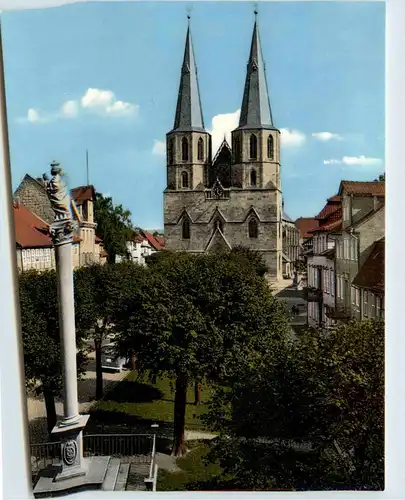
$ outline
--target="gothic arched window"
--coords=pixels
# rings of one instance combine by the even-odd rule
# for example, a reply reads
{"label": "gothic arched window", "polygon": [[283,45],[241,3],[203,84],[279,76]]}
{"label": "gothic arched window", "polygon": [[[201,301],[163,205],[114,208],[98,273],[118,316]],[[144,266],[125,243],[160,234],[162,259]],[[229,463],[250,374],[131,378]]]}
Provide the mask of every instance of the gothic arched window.
{"label": "gothic arched window", "polygon": [[198,141],[197,155],[197,159],[200,161],[202,161],[204,158],[204,143],[202,138],[200,137]]}
{"label": "gothic arched window", "polygon": [[274,157],[274,142],[273,137],[274,136],[270,135],[268,137],[267,150],[268,148],[267,154],[269,159],[273,159]]}
{"label": "gothic arched window", "polygon": [[188,172],[184,171],[183,171],[181,175],[182,187],[184,188],[188,188],[189,186],[189,177]]}
{"label": "gothic arched window", "polygon": [[250,137],[250,158],[253,159],[257,159],[257,139],[256,135],[252,134]]}
{"label": "gothic arched window", "polygon": [[174,162],[174,154],[175,150],[174,139],[170,139],[169,141],[168,154],[168,162],[169,164],[173,164]]}
{"label": "gothic arched window", "polygon": [[240,138],[238,137],[237,136],[234,140],[234,159],[235,163],[239,163],[241,159],[241,149]]}
{"label": "gothic arched window", "polygon": [[248,230],[249,228],[249,238],[258,238],[258,224],[256,219],[255,218],[251,218],[249,221]]}
{"label": "gothic arched window", "polygon": [[183,136],[182,141],[182,161],[188,161],[189,157],[189,143],[187,138]]}
{"label": "gothic arched window", "polygon": [[250,175],[250,185],[254,187],[256,186],[257,182],[257,175],[255,170],[253,169],[252,168]]}
{"label": "gothic arched window", "polygon": [[185,217],[182,222],[182,238],[185,239],[190,239],[190,224],[189,219]]}

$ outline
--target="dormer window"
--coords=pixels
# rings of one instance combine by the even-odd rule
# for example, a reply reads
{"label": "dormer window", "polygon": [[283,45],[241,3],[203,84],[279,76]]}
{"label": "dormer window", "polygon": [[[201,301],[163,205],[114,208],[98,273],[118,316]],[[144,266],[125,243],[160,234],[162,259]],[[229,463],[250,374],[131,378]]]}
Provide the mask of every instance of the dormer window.
{"label": "dormer window", "polygon": [[182,141],[182,161],[188,161],[189,159],[189,143],[187,138],[183,136]]}
{"label": "dormer window", "polygon": [[255,218],[251,218],[249,221],[248,228],[249,234],[249,238],[258,238],[258,223],[256,219]]}
{"label": "dormer window", "polygon": [[268,156],[268,158],[272,160],[274,159],[274,140],[272,135],[269,135],[267,145],[268,152],[267,150]]}
{"label": "dormer window", "polygon": [[257,138],[255,134],[252,134],[250,137],[250,158],[253,159],[257,159]]}
{"label": "dormer window", "polygon": [[252,187],[256,187],[257,183],[257,175],[255,170],[253,168],[250,174],[250,184]]}
{"label": "dormer window", "polygon": [[200,137],[198,141],[197,155],[197,159],[200,161],[203,161],[204,159],[204,143],[202,138]]}
{"label": "dormer window", "polygon": [[188,172],[184,171],[183,171],[181,175],[182,188],[188,188],[189,186],[189,177]]}

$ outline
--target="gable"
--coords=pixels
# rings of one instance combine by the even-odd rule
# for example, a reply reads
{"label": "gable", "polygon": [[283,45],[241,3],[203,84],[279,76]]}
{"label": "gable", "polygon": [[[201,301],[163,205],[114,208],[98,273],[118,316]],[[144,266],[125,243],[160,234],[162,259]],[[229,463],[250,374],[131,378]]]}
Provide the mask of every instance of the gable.
{"label": "gable", "polygon": [[214,231],[205,249],[205,252],[210,253],[210,252],[215,253],[221,253],[230,251],[232,248],[230,244],[229,244],[221,230],[217,227]]}

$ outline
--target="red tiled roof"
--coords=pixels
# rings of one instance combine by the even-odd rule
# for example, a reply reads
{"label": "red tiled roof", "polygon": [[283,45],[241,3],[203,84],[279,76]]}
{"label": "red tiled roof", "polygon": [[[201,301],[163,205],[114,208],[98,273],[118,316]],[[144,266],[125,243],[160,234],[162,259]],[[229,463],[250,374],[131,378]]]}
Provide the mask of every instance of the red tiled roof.
{"label": "red tiled roof", "polygon": [[95,243],[98,243],[99,244],[103,242],[103,240],[99,237],[96,235],[95,238]]}
{"label": "red tiled roof", "polygon": [[385,196],[385,182],[377,181],[368,182],[356,181],[341,181],[339,192],[340,195],[344,193],[349,195],[366,196]]}
{"label": "red tiled roof", "polygon": [[[322,218],[322,223],[312,229],[309,230],[308,233],[314,233],[318,231],[337,231],[341,230],[342,224],[342,210],[341,206],[336,206],[338,207],[333,207],[334,209],[330,211],[327,217]],[[326,207],[321,211],[327,213]]]}
{"label": "red tiled roof", "polygon": [[384,292],[385,286],[385,239],[384,237],[375,242],[370,254],[353,281],[353,285],[373,290],[377,292]]}
{"label": "red tiled roof", "polygon": [[[52,241],[49,232],[49,225],[36,215],[20,203],[14,203],[13,205],[15,232],[16,242],[20,247],[25,248],[52,247]],[[78,243],[83,240],[74,235],[73,238],[73,243]]]}
{"label": "red tiled roof", "polygon": [[341,201],[341,197],[339,195],[335,195],[327,199],[328,202],[337,202]]}
{"label": "red tiled roof", "polygon": [[315,218],[305,217],[300,217],[295,221],[295,225],[300,232],[303,239],[307,239],[313,236],[308,231],[313,228],[317,227],[319,223]]}
{"label": "red tiled roof", "polygon": [[146,238],[152,247],[156,250],[161,250],[162,248],[162,247],[158,241],[153,236],[153,235],[147,232],[144,233]]}
{"label": "red tiled roof", "polygon": [[12,205],[13,206],[16,244],[23,248],[52,247],[52,242],[49,233],[48,225],[42,220],[20,203]]}
{"label": "red tiled roof", "polygon": [[166,242],[165,241],[164,237],[160,235],[158,235],[154,237],[157,242],[163,247],[164,247]]}
{"label": "red tiled roof", "polygon": [[77,205],[81,205],[82,204],[86,201],[95,199],[95,189],[93,185],[88,185],[86,186],[80,186],[72,189],[71,192],[72,197],[75,201]]}

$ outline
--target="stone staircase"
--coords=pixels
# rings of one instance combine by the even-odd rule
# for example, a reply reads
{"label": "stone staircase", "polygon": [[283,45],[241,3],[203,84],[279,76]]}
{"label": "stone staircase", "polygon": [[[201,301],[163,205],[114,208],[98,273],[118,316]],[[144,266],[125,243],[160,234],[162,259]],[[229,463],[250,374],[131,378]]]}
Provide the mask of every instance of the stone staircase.
{"label": "stone staircase", "polygon": [[129,474],[128,474],[126,490],[129,491],[147,491],[146,485],[144,481],[149,475],[150,463],[131,463],[129,469]]}

